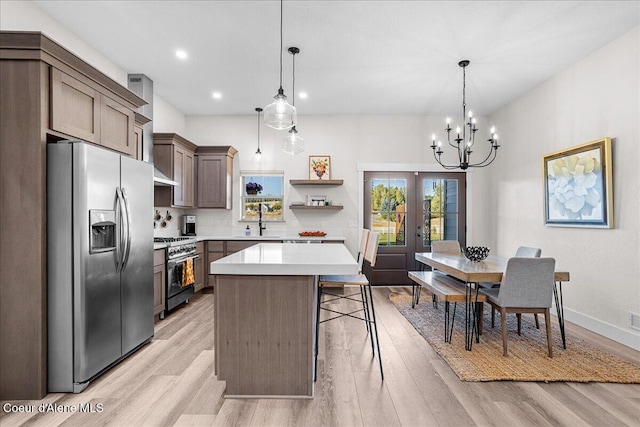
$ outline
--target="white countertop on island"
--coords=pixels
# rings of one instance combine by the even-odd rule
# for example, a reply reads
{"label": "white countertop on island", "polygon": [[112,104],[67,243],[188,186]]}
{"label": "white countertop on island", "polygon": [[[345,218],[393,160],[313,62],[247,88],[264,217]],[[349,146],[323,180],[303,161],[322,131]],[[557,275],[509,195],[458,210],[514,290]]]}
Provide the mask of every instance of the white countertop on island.
{"label": "white countertop on island", "polygon": [[343,275],[358,274],[359,265],[344,245],[340,244],[327,245],[317,244],[271,243],[260,243],[258,244],[215,261],[210,264],[210,274],[227,275]]}

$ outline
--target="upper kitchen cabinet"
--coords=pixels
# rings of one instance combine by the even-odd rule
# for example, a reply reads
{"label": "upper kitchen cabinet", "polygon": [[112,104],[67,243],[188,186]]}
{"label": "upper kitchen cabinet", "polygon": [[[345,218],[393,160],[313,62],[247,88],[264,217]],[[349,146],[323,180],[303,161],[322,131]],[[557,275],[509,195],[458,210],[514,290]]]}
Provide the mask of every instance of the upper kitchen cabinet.
{"label": "upper kitchen cabinet", "polygon": [[180,184],[176,187],[158,186],[154,187],[154,206],[170,206],[184,208],[194,208],[195,193],[194,189],[195,175],[195,154],[197,146],[186,139],[174,133],[153,133],[153,156],[155,166],[169,178]]}
{"label": "upper kitchen cabinet", "polygon": [[232,197],[233,159],[237,152],[235,148],[231,146],[208,146],[206,147],[198,147],[196,152],[197,164],[196,174],[197,188],[196,196],[198,208],[213,208],[232,209]]}
{"label": "upper kitchen cabinet", "polygon": [[[47,390],[47,208],[46,202],[47,178],[46,143],[66,139],[79,139],[132,155],[129,150],[133,135],[133,111],[146,104],[144,100],[40,32],[0,31],[0,141],[0,180],[3,186],[0,216],[3,220],[0,250],[2,254],[0,312],[0,400],[33,400],[45,397]],[[112,138],[122,139],[123,146],[113,145]]]}

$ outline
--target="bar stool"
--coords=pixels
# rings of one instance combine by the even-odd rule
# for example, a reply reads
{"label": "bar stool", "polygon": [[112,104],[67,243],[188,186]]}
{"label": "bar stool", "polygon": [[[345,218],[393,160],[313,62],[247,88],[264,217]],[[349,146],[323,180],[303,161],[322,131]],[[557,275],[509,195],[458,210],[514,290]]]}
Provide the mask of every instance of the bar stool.
{"label": "bar stool", "polygon": [[[381,377],[384,379],[380,350],[373,297],[370,282],[362,270],[363,261],[368,262],[371,267],[375,266],[377,255],[380,234],[364,229],[361,236],[358,258],[360,265],[360,272],[355,275],[320,275],[316,321],[316,335],[315,374],[317,379],[317,365],[318,347],[319,325],[328,321],[344,317],[350,317],[364,322],[370,339],[373,356],[378,355]],[[342,312],[325,306],[330,302],[343,299],[359,302],[363,307],[347,312]],[[325,286],[338,284],[359,286],[359,293],[337,294],[325,290]],[[320,321],[320,311],[325,311],[333,314],[333,316]],[[329,296],[323,301],[323,295]]]}

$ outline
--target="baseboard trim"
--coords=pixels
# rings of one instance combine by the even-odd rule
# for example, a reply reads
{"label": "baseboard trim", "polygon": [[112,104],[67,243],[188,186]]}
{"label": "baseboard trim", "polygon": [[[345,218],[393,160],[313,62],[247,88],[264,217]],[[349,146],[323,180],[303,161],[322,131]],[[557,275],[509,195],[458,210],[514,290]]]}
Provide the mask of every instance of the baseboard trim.
{"label": "baseboard trim", "polygon": [[640,352],[640,334],[625,330],[618,327],[591,317],[566,308],[565,306],[564,313],[564,317],[566,321],[570,322],[624,345]]}

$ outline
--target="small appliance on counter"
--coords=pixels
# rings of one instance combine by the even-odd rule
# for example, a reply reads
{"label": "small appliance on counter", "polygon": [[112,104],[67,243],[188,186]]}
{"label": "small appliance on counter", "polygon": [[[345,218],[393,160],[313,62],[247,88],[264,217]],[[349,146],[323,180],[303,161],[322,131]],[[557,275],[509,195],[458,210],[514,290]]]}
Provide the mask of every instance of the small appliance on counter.
{"label": "small appliance on counter", "polygon": [[181,232],[183,236],[196,236],[196,215],[182,215],[182,225]]}

